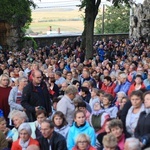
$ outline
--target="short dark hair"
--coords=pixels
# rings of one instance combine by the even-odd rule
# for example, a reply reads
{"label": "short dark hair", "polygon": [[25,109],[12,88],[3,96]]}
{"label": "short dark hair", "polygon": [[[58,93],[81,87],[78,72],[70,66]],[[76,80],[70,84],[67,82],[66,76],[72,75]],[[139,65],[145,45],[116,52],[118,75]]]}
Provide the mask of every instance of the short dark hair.
{"label": "short dark hair", "polygon": [[36,111],[36,116],[37,118],[40,114],[44,114],[45,117],[47,117],[47,114],[45,110],[44,109],[40,109]]}
{"label": "short dark hair", "polygon": [[89,93],[89,89],[87,87],[83,87],[82,85],[81,90],[83,93],[84,91],[86,95],[87,94]]}
{"label": "short dark hair", "polygon": [[48,126],[52,129],[54,129],[54,125],[53,121],[49,120],[45,120],[41,123],[46,123],[50,125]]}
{"label": "short dark hair", "polygon": [[86,103],[83,101],[78,103],[78,108],[81,107],[87,108],[86,107]]}
{"label": "short dark hair", "polygon": [[106,79],[108,81],[112,82],[111,77],[109,76],[105,76],[104,79]]}
{"label": "short dark hair", "polygon": [[132,91],[130,95],[130,98],[135,95],[135,96],[140,97],[141,100],[143,100],[143,92],[140,90],[135,90],[137,91]]}
{"label": "short dark hair", "polygon": [[110,130],[115,127],[119,127],[119,128],[123,129],[123,124],[121,120],[119,119],[115,119],[111,120],[109,124],[109,128]]}
{"label": "short dark hair", "polygon": [[79,84],[81,83],[77,80],[73,80],[72,83],[74,85],[76,85],[78,82]]}
{"label": "short dark hair", "polygon": [[114,99],[114,98],[111,94],[107,93],[105,93],[103,97],[105,97],[112,103]]}

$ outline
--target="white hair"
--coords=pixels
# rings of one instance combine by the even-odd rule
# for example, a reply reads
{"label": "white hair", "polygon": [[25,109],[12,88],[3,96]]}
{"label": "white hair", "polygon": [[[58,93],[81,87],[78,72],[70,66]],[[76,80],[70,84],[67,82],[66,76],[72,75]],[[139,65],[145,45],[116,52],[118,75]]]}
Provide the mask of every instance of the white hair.
{"label": "white hair", "polygon": [[127,138],[125,142],[125,144],[128,144],[128,150],[141,150],[140,142],[137,138],[131,137],[132,138]]}
{"label": "white hair", "polygon": [[118,76],[120,76],[120,78],[127,78],[127,74],[126,73],[122,73]]}

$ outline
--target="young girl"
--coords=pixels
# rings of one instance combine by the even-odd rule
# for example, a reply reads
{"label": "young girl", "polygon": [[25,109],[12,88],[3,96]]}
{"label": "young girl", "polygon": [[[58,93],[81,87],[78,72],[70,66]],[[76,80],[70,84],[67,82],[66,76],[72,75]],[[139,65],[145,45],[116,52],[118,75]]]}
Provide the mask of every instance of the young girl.
{"label": "young girl", "polygon": [[70,128],[70,127],[67,122],[64,115],[61,111],[56,111],[54,115],[53,116],[52,120],[54,124],[55,125],[54,130],[62,135],[66,138],[67,138],[68,132]]}
{"label": "young girl", "polygon": [[96,142],[96,137],[94,129],[90,126],[88,122],[86,122],[86,117],[84,112],[80,110],[79,110],[75,112],[74,117],[74,121],[73,125],[70,129],[67,137],[67,144],[68,150],[73,150],[71,149],[75,146],[75,142],[77,137],[80,133],[84,133],[88,135],[90,137],[91,141],[91,145],[94,146],[95,146]]}

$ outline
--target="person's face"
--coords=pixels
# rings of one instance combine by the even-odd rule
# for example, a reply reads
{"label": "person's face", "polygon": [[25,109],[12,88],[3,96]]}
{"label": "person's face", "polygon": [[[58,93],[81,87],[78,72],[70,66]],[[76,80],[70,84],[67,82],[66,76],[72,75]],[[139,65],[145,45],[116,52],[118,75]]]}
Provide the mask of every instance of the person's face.
{"label": "person's face", "polygon": [[104,96],[104,94],[100,93],[99,98],[102,103]]}
{"label": "person's face", "polygon": [[142,102],[141,98],[135,95],[134,94],[131,98],[131,102],[133,107],[136,108],[142,107],[141,106]]}
{"label": "person's face", "polygon": [[116,138],[122,137],[121,136],[123,132],[123,129],[119,128],[121,127],[115,126],[117,127],[113,127],[111,130],[112,134],[114,134]]}
{"label": "person's face", "polygon": [[84,124],[85,122],[85,114],[83,112],[79,112],[78,114],[77,112],[75,119],[74,119],[78,126],[80,126]]}
{"label": "person's face", "polygon": [[88,143],[86,140],[87,139],[81,139],[81,140],[77,142],[78,149],[81,150],[86,150],[89,144]]}
{"label": "person's face", "polygon": [[93,109],[96,111],[99,111],[101,109],[100,104],[101,103],[96,103],[95,102],[94,107]]}
{"label": "person's face", "polygon": [[46,117],[43,112],[42,114],[38,115],[37,118],[38,123],[41,124],[45,119],[46,121]]}
{"label": "person's face", "polygon": [[72,74],[70,73],[67,74],[67,79],[70,80],[72,79]]}
{"label": "person's face", "polygon": [[148,95],[145,95],[144,100],[145,109],[146,108],[150,108],[150,94],[146,94]]}
{"label": "person's face", "polygon": [[108,86],[110,82],[108,80],[104,79],[103,84],[104,82],[104,85]]}
{"label": "person's face", "polygon": [[123,98],[119,104],[121,109],[122,108],[123,108],[127,101],[127,99]]}
{"label": "person's face", "polygon": [[0,122],[0,129],[1,131],[5,131],[6,127],[6,121],[4,120]]}
{"label": "person's face", "polygon": [[34,76],[33,77],[33,82],[36,84],[40,84],[42,80],[42,76],[40,72],[36,72]]}
{"label": "person's face", "polygon": [[63,120],[60,116],[56,115],[54,118],[54,122],[56,126],[61,126],[63,122]]}
{"label": "person's face", "polygon": [[19,84],[23,87],[24,87],[28,84],[28,80],[26,79],[22,79]]}
{"label": "person's face", "polygon": [[84,107],[79,107],[79,111],[80,110],[84,112],[86,112],[86,108]]}
{"label": "person's face", "polygon": [[108,98],[105,97],[104,96],[102,101],[104,106],[106,106],[110,105],[110,100],[109,102]]}
{"label": "person's face", "polygon": [[17,116],[16,116],[14,117],[13,118],[13,122],[15,127],[18,128],[25,120]]}
{"label": "person's face", "polygon": [[41,132],[44,138],[51,138],[52,134],[54,130],[55,129],[51,129],[49,123],[43,122],[41,125]]}
{"label": "person's face", "polygon": [[6,77],[2,77],[1,82],[2,86],[6,87],[6,85],[7,87],[9,83],[9,79]]}
{"label": "person's face", "polygon": [[104,128],[105,128],[105,132],[108,133],[110,133],[110,131],[109,127],[110,121],[107,121]]}
{"label": "person's face", "polygon": [[93,99],[96,95],[95,91],[93,89],[91,92],[91,96]]}
{"label": "person's face", "polygon": [[24,142],[29,140],[30,136],[26,130],[21,130],[19,133],[20,139],[24,141]]}
{"label": "person's face", "polygon": [[136,84],[141,84],[142,83],[142,79],[139,77],[138,76],[135,80]]}

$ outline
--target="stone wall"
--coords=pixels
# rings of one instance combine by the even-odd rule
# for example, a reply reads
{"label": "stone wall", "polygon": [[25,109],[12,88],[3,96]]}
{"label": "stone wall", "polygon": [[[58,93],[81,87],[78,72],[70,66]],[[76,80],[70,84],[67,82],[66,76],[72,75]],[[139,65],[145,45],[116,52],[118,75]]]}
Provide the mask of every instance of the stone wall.
{"label": "stone wall", "polygon": [[[68,39],[72,42],[74,42],[78,36],[82,36],[80,35],[60,35],[62,34],[55,36],[50,35],[52,36],[44,36],[46,37],[40,36],[33,36],[34,40],[36,41],[38,46],[40,47],[44,47],[45,45],[49,45],[48,46],[54,43],[55,41],[59,46],[63,40],[67,38],[70,38]],[[124,34],[126,33],[122,34],[104,34],[94,35],[94,41],[100,40],[104,38],[107,39],[110,37],[112,37],[114,39],[125,39],[129,38],[129,34],[128,33]]]}

